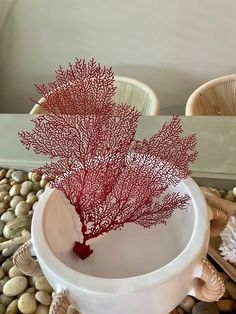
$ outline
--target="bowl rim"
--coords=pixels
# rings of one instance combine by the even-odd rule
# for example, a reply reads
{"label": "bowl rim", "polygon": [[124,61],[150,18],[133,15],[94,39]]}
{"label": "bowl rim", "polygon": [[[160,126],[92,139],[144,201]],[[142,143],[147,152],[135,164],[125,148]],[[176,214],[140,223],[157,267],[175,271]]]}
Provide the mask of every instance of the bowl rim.
{"label": "bowl rim", "polygon": [[89,292],[107,294],[124,294],[134,291],[141,291],[161,284],[180,274],[196,261],[200,262],[206,243],[209,239],[209,226],[208,211],[205,199],[199,187],[192,178],[188,177],[187,179],[180,181],[186,191],[190,196],[194,211],[195,217],[193,231],[189,240],[183,251],[167,264],[156,270],[140,275],[124,278],[107,278],[97,277],[78,272],[66,265],[53,254],[44,235],[43,228],[39,227],[43,225],[44,210],[50,197],[59,190],[47,187],[43,195],[40,199],[34,213],[32,223],[32,237],[33,251],[37,257],[40,265],[45,273],[49,274],[55,279],[57,283],[61,282],[66,288],[73,287],[78,290],[79,289]]}

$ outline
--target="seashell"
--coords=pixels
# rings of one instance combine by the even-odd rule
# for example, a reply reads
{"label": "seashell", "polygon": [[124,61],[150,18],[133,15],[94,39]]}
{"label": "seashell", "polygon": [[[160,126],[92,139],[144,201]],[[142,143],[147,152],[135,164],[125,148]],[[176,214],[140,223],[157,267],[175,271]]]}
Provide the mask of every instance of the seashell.
{"label": "seashell", "polygon": [[11,239],[15,237],[20,236],[22,230],[26,230],[30,231],[32,217],[28,215],[24,216],[18,217],[8,222],[5,226],[3,230],[3,234],[6,239]]}
{"label": "seashell", "polygon": [[236,266],[236,217],[232,216],[231,216],[226,227],[222,233],[221,234],[222,243],[219,248],[221,251],[221,253],[220,253],[226,261],[228,261]]}

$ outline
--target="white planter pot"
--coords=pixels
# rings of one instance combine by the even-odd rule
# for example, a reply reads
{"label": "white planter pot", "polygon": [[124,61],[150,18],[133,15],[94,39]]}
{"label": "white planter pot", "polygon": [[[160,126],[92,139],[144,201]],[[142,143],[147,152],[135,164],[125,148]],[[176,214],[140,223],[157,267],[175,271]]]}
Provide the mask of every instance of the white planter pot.
{"label": "white planter pot", "polygon": [[[186,211],[176,210],[166,225],[158,225],[149,229],[144,229],[133,224],[127,224],[122,230],[108,233],[90,243],[95,252],[87,259],[83,261],[72,253],[73,242],[78,239],[78,230],[77,215],[61,192],[47,188],[40,200],[33,216],[32,229],[32,244],[34,253],[37,257],[40,267],[50,283],[57,293],[66,291],[67,296],[56,299],[51,307],[51,313],[58,313],[60,307],[67,308],[70,303],[83,314],[144,314],[164,314],[169,312],[178,305],[188,293],[204,301],[214,301],[222,296],[224,289],[223,281],[214,268],[206,259],[209,240],[209,213],[204,197],[199,188],[190,177],[179,184],[175,189],[183,194],[188,193],[192,199]],[[14,259],[18,267],[30,275],[33,268],[39,266],[31,259],[31,270],[27,269],[25,259],[29,259],[29,252],[30,244],[28,243],[20,250],[22,254],[16,254]],[[36,275],[36,268],[32,271]]]}

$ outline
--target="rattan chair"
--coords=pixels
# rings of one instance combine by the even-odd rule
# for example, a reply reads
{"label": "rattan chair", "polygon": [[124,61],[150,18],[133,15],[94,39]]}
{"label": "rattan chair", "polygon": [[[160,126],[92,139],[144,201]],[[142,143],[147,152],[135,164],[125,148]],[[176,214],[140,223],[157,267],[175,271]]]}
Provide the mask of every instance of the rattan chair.
{"label": "rattan chair", "polygon": [[233,75],[229,75],[217,78],[204,84],[197,89],[193,93],[189,98],[186,105],[185,110],[185,116],[200,116],[204,115],[209,116],[236,116],[236,74],[231,74]]}
{"label": "rattan chair", "polygon": [[[120,76],[115,76],[115,79],[114,83],[116,87],[116,93],[114,99],[115,103],[125,103],[129,105],[137,108],[143,115],[147,115],[151,116],[155,115],[159,115],[160,109],[159,99],[151,88],[142,82],[131,78]],[[40,114],[45,113],[44,109],[40,105],[36,104],[29,113],[32,114]],[[42,97],[39,101],[40,104],[45,100]]]}

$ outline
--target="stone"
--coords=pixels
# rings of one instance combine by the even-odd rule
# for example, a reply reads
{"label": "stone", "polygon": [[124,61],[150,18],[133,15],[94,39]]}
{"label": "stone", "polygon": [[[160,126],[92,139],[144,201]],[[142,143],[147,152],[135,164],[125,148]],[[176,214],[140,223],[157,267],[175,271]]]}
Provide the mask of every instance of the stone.
{"label": "stone", "polygon": [[6,306],[8,306],[14,299],[14,297],[10,297],[5,295],[6,294],[1,294],[0,297],[0,304],[2,304]]}
{"label": "stone", "polygon": [[16,184],[12,186],[9,192],[9,195],[12,196],[12,197],[20,194],[20,190],[21,188],[20,184]]}
{"label": "stone", "polygon": [[34,314],[48,314],[49,312],[49,306],[44,306],[46,305],[39,304],[37,307],[37,308]]}
{"label": "stone", "polygon": [[7,202],[0,202],[0,215],[1,215],[5,212],[9,205]]}
{"label": "stone", "polygon": [[0,180],[0,184],[3,184],[8,183],[8,179],[4,178],[5,179]]}
{"label": "stone", "polygon": [[225,312],[228,313],[234,310],[235,308],[234,301],[230,299],[220,299],[216,304],[218,308],[221,312]]}
{"label": "stone", "polygon": [[29,278],[28,276],[28,281],[30,286],[35,287],[35,285],[36,281],[41,277],[35,276],[30,276]]}
{"label": "stone", "polygon": [[14,171],[11,176],[15,181],[21,183],[26,180],[27,180],[27,176],[25,172],[20,170],[16,170],[18,171]]}
{"label": "stone", "polygon": [[16,299],[10,303],[7,307],[6,310],[6,314],[17,314],[18,312],[18,299]]}
{"label": "stone", "polygon": [[[7,277],[6,275],[4,278],[0,280],[1,286],[4,287],[4,286],[9,279],[8,275]],[[3,293],[3,288],[2,291]]]}
{"label": "stone", "polygon": [[6,172],[6,169],[2,168],[0,171],[0,180],[4,178],[6,174],[7,170]]}
{"label": "stone", "polygon": [[[0,304],[0,314],[4,314],[8,312],[6,312],[5,311],[5,306],[2,304]],[[8,314],[9,314],[10,313],[8,313]]]}
{"label": "stone", "polygon": [[36,300],[40,303],[44,305],[49,306],[51,304],[52,300],[51,294],[48,293],[43,291],[38,291],[35,295]]}
{"label": "stone", "polygon": [[53,291],[52,287],[50,285],[47,280],[45,276],[42,276],[38,278],[35,284],[35,288],[38,290],[50,293],[54,292]]}
{"label": "stone", "polygon": [[4,201],[4,199],[7,195],[8,197],[8,191],[0,191],[0,202]]}
{"label": "stone", "polygon": [[36,192],[41,189],[40,184],[39,182],[34,182],[34,188],[33,188],[35,192]]}
{"label": "stone", "polygon": [[[1,215],[1,221],[5,222],[6,223],[12,220],[16,217],[15,214],[11,211],[7,211]],[[1,232],[1,228],[0,226],[0,230]]]}
{"label": "stone", "polygon": [[213,303],[199,302],[195,304],[192,310],[192,314],[218,314],[220,313],[217,306]]}
{"label": "stone", "polygon": [[230,281],[227,281],[225,285],[226,285],[226,290],[234,301],[236,301],[236,284]]}
{"label": "stone", "polygon": [[4,278],[5,275],[4,270],[1,266],[0,268],[0,280]]}
{"label": "stone", "polygon": [[0,220],[0,235],[2,235],[5,224],[4,221]]}
{"label": "stone", "polygon": [[186,313],[190,314],[192,311],[192,309],[195,303],[195,300],[190,296],[188,296],[180,303],[179,307],[183,309]]}
{"label": "stone", "polygon": [[235,197],[233,193],[233,191],[228,191],[227,195],[223,198],[225,199],[233,202],[235,201]]}
{"label": "stone", "polygon": [[236,187],[234,187],[232,191],[235,198],[236,198]]}
{"label": "stone", "polygon": [[0,184],[0,192],[3,191],[7,191],[7,192],[11,189],[11,185],[7,183],[3,183],[5,184]]}
{"label": "stone", "polygon": [[31,180],[34,182],[37,182],[41,180],[41,176],[37,173],[33,173],[32,176]]}
{"label": "stone", "polygon": [[41,189],[37,191],[36,195],[38,198],[43,194],[44,190],[45,189]]}
{"label": "stone", "polygon": [[15,277],[24,275],[15,265],[14,266],[10,268],[8,273],[9,277],[9,278],[13,278]]}
{"label": "stone", "polygon": [[9,169],[6,173],[5,177],[7,178],[11,178],[12,173],[15,172],[15,169]]}
{"label": "stone", "polygon": [[17,205],[19,202],[24,201],[24,198],[22,196],[18,195],[17,195],[13,197],[10,202],[10,207],[14,209]]}
{"label": "stone", "polygon": [[43,190],[48,182],[46,179],[41,179],[40,182],[40,186]]}
{"label": "stone", "polygon": [[17,249],[18,249],[19,245],[15,246],[11,246],[2,250],[2,255],[6,257],[8,257],[14,254]]}
{"label": "stone", "polygon": [[33,293],[26,293],[22,294],[18,301],[18,307],[21,312],[25,314],[31,314],[35,312],[37,307],[37,303],[35,297]]}
{"label": "stone", "polygon": [[10,268],[14,266],[14,265],[11,259],[8,258],[7,260],[3,262],[2,267],[2,268],[4,271],[6,275],[8,273]]}
{"label": "stone", "polygon": [[16,276],[18,277],[15,277],[6,282],[4,286],[3,287],[3,293],[8,296],[16,296],[25,290],[27,286],[27,280],[25,277],[21,276]]}
{"label": "stone", "polygon": [[21,186],[20,193],[22,196],[26,196],[28,193],[32,191],[33,187],[33,182],[29,181],[26,181],[22,183]]}
{"label": "stone", "polygon": [[18,218],[19,217],[29,214],[28,213],[31,208],[31,205],[25,201],[23,201],[19,202],[16,206],[15,210],[15,214]]}
{"label": "stone", "polygon": [[5,225],[3,230],[3,234],[6,239],[11,239],[13,238],[21,235],[21,231],[24,230],[30,231],[31,226],[31,222],[32,218],[27,215],[25,216],[18,217],[10,221]]}
{"label": "stone", "polygon": [[37,290],[35,287],[30,287],[26,289],[25,292],[27,292],[31,293],[36,294]]}
{"label": "stone", "polygon": [[38,198],[37,199],[36,195],[32,195],[28,197],[27,196],[26,202],[29,203],[32,207],[34,203],[37,202]]}

